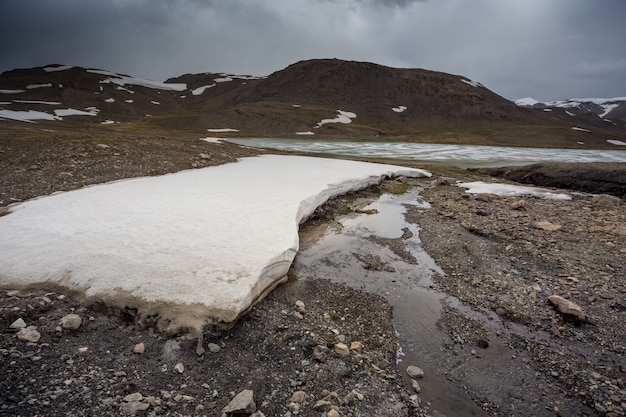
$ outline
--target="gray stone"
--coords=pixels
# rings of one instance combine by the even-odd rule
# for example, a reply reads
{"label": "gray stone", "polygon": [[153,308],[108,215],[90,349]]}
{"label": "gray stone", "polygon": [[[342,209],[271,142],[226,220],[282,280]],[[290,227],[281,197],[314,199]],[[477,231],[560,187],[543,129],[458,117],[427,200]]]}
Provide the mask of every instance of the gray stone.
{"label": "gray stone", "polygon": [[180,345],[177,341],[172,339],[165,342],[162,355],[163,359],[168,360],[173,360],[179,357],[180,349]]}
{"label": "gray stone", "polygon": [[349,355],[350,353],[349,347],[346,344],[342,343],[338,343],[334,345],[334,350],[337,354],[342,355]]}
{"label": "gray stone", "polygon": [[67,315],[60,319],[60,324],[63,329],[76,330],[82,325],[82,318],[76,314],[72,313]]}
{"label": "gray stone", "polygon": [[421,388],[419,384],[415,379],[411,379],[411,385],[413,389],[416,393],[420,393],[421,392]]}
{"label": "gray stone", "polygon": [[305,391],[297,391],[293,393],[290,401],[293,402],[297,403],[301,403],[305,402],[308,396]]}
{"label": "gray stone", "polygon": [[25,322],[22,318],[19,318],[13,322],[10,326],[10,328],[15,329],[22,329],[26,327],[26,323]]}
{"label": "gray stone", "polygon": [[174,370],[180,374],[184,373],[184,365],[180,362],[179,362],[175,365]]}
{"label": "gray stone", "polygon": [[143,354],[145,351],[145,344],[143,343],[137,343],[133,348],[133,353],[139,354]]}
{"label": "gray stone", "polygon": [[299,300],[295,303],[298,312],[303,313],[305,312],[305,305],[303,301]]}
{"label": "gray stone", "polygon": [[424,376],[424,371],[420,368],[416,366],[408,366],[406,371],[408,375],[412,378],[423,378]]}
{"label": "gray stone", "polygon": [[251,414],[256,411],[256,406],[253,398],[254,394],[252,390],[246,390],[248,389],[242,391],[238,394],[230,401],[228,405],[223,408],[223,413],[238,413]]}
{"label": "gray stone", "polygon": [[124,397],[124,401],[127,402],[140,401],[143,399],[143,395],[139,392],[135,392],[127,395]]}
{"label": "gray stone", "polygon": [[332,403],[326,400],[318,400],[313,407],[314,410],[319,411],[326,411],[330,410],[331,404]]}
{"label": "gray stone", "polygon": [[602,207],[618,207],[622,201],[618,197],[606,194],[600,194],[594,196],[591,201],[594,205]]}
{"label": "gray stone", "polygon": [[144,411],[146,410],[151,406],[147,403],[139,402],[127,402],[129,403],[125,403],[120,406],[120,411],[125,414],[134,415],[135,415],[140,411]]}
{"label": "gray stone", "polygon": [[41,335],[36,329],[34,326],[29,326],[29,327],[21,329],[17,334],[18,339],[24,341],[35,343],[39,341],[41,337]]}
{"label": "gray stone", "polygon": [[212,353],[218,353],[221,349],[222,348],[218,345],[214,343],[209,343],[207,346],[209,351]]}

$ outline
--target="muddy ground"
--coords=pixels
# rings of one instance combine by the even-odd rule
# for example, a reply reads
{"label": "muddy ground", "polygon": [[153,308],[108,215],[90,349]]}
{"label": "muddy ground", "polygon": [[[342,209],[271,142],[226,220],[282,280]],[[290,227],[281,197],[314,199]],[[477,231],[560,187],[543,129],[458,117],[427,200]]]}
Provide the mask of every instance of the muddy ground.
{"label": "muddy ground", "polygon": [[[48,292],[18,293],[5,290],[0,295],[0,368],[4,377],[0,382],[0,415],[219,415],[235,395],[247,389],[253,392],[256,410],[268,416],[375,416],[442,415],[431,411],[402,377],[408,364],[396,367],[397,335],[393,329],[391,307],[382,296],[335,284],[320,276],[313,280],[292,279],[279,287],[230,328],[206,329],[200,352],[196,341],[183,335],[172,338],[136,326],[132,310],[111,317],[102,306],[79,306],[63,294]],[[571,201],[471,196],[458,187],[434,184],[435,177],[489,180],[488,174],[433,166],[433,180],[417,180],[414,185],[426,187],[422,194],[432,205],[430,209],[410,208],[406,219],[419,225],[424,247],[446,273],[435,277],[435,286],[447,295],[439,326],[449,339],[441,347],[436,366],[444,379],[465,392],[486,415],[623,415],[626,408],[625,362],[626,206],[592,204],[590,194],[575,194]],[[228,162],[256,151],[180,138],[33,133],[17,135],[5,131],[0,137],[0,206],[49,193],[132,176],[151,175]],[[589,319],[584,323],[567,322],[547,304],[547,297],[556,293],[580,304]],[[313,222],[330,221],[344,212],[353,195],[321,209]],[[18,338],[14,323],[21,318],[25,326],[35,326],[41,338],[31,342]],[[72,312],[82,318],[79,329],[60,327],[60,319]],[[342,343],[349,347],[354,341],[354,351],[334,353],[335,344]],[[332,349],[326,359],[318,345]],[[462,408],[446,415],[467,415]],[[428,374],[419,384],[428,384]]]}

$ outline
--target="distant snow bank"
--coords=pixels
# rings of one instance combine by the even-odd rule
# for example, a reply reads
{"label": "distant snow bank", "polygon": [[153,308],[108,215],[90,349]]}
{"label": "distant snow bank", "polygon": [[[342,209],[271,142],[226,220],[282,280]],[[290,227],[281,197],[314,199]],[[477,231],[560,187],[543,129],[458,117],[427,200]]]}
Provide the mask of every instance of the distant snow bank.
{"label": "distant snow bank", "polygon": [[500,183],[489,183],[478,181],[477,182],[457,183],[457,187],[467,188],[467,193],[478,194],[494,194],[504,196],[516,196],[529,195],[544,199],[563,200],[571,200],[571,196],[563,193],[556,193],[549,190],[537,187],[523,186]]}
{"label": "distant snow bank", "polygon": [[159,328],[164,331],[197,330],[207,322],[233,321],[265,292],[284,278],[298,249],[298,224],[329,198],[376,183],[387,175],[430,176],[426,171],[395,166],[322,158],[268,155],[243,159],[236,163],[160,176],[119,181],[44,197],[13,206],[8,215],[0,217],[0,286],[7,288],[39,287],[46,288],[62,288],[82,295],[85,302],[101,301],[116,306],[137,308],[141,315],[160,315]]}

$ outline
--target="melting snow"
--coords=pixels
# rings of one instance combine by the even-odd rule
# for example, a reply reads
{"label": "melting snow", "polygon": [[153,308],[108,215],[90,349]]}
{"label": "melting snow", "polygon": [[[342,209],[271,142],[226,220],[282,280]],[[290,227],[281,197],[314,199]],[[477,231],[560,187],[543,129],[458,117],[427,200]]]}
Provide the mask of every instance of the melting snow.
{"label": "melting snow", "polygon": [[207,137],[205,138],[201,138],[200,140],[210,143],[221,143],[223,140],[223,138]]}
{"label": "melting snow", "polygon": [[483,87],[481,86],[483,85],[478,82],[461,78],[460,80],[464,83],[470,85],[474,87]]}
{"label": "melting snow", "polygon": [[521,99],[515,100],[515,104],[516,104],[519,106],[526,106],[531,107],[540,102],[534,99],[535,98],[528,97],[527,98],[523,98]]}
{"label": "melting snow", "polygon": [[214,80],[216,83],[229,82],[233,81],[233,78],[229,76],[226,77],[216,78]]}
{"label": "melting snow", "polygon": [[56,105],[60,105],[63,103],[59,102],[48,101],[34,100],[14,100],[15,103],[34,104]]}
{"label": "melting snow", "polygon": [[106,121],[102,121],[101,124],[113,124],[118,122],[111,120],[104,120]]}
{"label": "melting snow", "polygon": [[317,128],[318,128],[325,124],[332,123],[339,123],[348,124],[352,122],[351,118],[352,119],[357,117],[356,113],[339,110],[336,111],[338,111],[338,115],[336,118],[332,119],[324,119],[317,123]]}
{"label": "melting snow", "polygon": [[405,106],[399,106],[397,107],[393,107],[392,109],[394,112],[401,113],[407,110],[407,107]]}
{"label": "melting snow", "polygon": [[480,181],[479,182],[457,183],[456,185],[460,187],[467,188],[467,192],[474,194],[495,194],[503,196],[511,196],[530,195],[545,199],[564,200],[568,200],[572,199],[569,195],[561,193],[555,193],[546,189],[534,187],[513,185],[500,183],[488,183]]}
{"label": "melting snow", "polygon": [[152,101],[150,102],[154,105],[160,105],[160,102],[156,101]]}
{"label": "melting snow", "polygon": [[108,103],[112,103],[116,101],[115,100],[114,98],[108,98],[104,100],[104,101]]}
{"label": "melting snow", "polygon": [[109,83],[113,83],[122,86],[130,84],[131,85],[137,85],[150,88],[166,90],[183,91],[188,87],[183,83],[164,83],[158,82],[137,78],[122,75],[107,71],[99,70],[87,70],[87,72],[103,75],[106,75],[112,77],[99,82],[104,84]]}
{"label": "melting snow", "polygon": [[69,291],[82,293],[85,299],[100,300],[121,307],[137,308],[141,314],[158,314],[164,317],[162,330],[199,329],[207,322],[233,321],[262,295],[285,277],[299,246],[298,225],[329,198],[379,182],[381,177],[389,175],[430,176],[426,171],[400,167],[351,161],[305,157],[270,155],[243,159],[236,163],[160,176],[120,181],[52,195],[12,206],[8,215],[0,217],[0,263],[2,267],[0,285],[6,288],[29,287],[64,287]]}
{"label": "melting snow", "polygon": [[98,109],[92,108],[86,110],[90,110],[88,111],[84,111],[71,108],[66,108],[68,109],[58,109],[54,110],[54,113],[58,116],[62,117],[69,116],[73,116],[77,115],[82,116],[95,116],[99,113]]}
{"label": "melting snow", "polygon": [[193,95],[201,95],[206,89],[211,88],[217,85],[218,84],[210,84],[212,85],[207,85],[196,88],[192,90],[191,91]]}
{"label": "melting snow", "polygon": [[16,94],[25,92],[25,90],[13,89],[0,89],[0,93],[5,94]]}
{"label": "melting snow", "polygon": [[45,88],[52,87],[52,85],[51,83],[47,83],[45,84],[31,84],[26,87],[26,89],[30,89]]}
{"label": "melting snow", "polygon": [[31,110],[27,111],[22,111],[4,110],[0,109],[0,118],[9,119],[18,121],[31,122],[31,123],[35,120],[60,120],[60,118],[48,113],[44,112]]}
{"label": "melting snow", "polygon": [[131,99],[128,99],[124,101],[127,103],[132,103],[135,101]]}
{"label": "melting snow", "polygon": [[618,140],[608,140],[606,141],[614,145],[626,146],[626,142],[625,142]]}
{"label": "melting snow", "polygon": [[573,127],[570,129],[577,131],[586,132],[590,132],[590,130],[582,128],[577,127]]}
{"label": "melting snow", "polygon": [[236,129],[226,128],[215,128],[213,129],[207,129],[208,132],[216,133],[233,132],[238,132],[240,131]]}
{"label": "melting snow", "polygon": [[295,132],[296,135],[315,135],[315,133],[310,131],[305,131],[301,132]]}

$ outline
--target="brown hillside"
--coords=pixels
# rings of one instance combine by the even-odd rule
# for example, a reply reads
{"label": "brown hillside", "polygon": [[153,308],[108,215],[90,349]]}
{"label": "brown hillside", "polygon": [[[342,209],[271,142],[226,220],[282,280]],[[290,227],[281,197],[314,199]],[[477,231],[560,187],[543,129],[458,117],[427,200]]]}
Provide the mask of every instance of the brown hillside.
{"label": "brown hillside", "polygon": [[[518,106],[481,85],[461,76],[419,69],[398,69],[370,63],[327,59],[316,59],[296,63],[267,77],[240,76],[216,73],[187,74],[159,83],[86,68],[53,66],[9,71],[0,74],[0,107],[5,110],[21,112],[35,111],[52,116],[67,108],[96,113],[91,115],[63,115],[52,120],[35,120],[36,126],[60,128],[59,124],[131,131],[162,129],[172,129],[205,134],[208,129],[235,129],[223,135],[293,137],[299,132],[314,132],[316,138],[377,139],[518,146],[616,148],[608,139],[626,141],[626,131],[620,126],[601,121],[585,121],[583,117],[560,117],[556,114]],[[349,124],[335,123],[319,124],[320,120],[336,118],[338,109],[356,114]],[[0,123],[22,125],[26,122],[0,119]],[[575,126],[583,126],[591,131],[571,130]]]}

